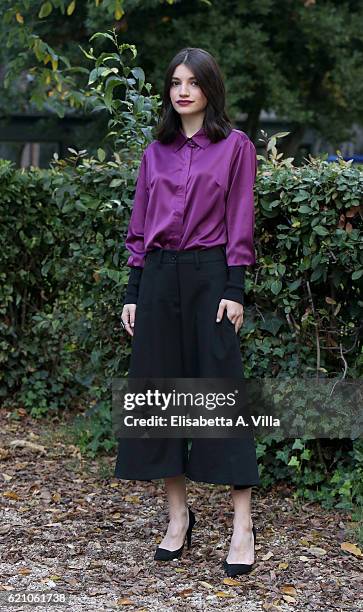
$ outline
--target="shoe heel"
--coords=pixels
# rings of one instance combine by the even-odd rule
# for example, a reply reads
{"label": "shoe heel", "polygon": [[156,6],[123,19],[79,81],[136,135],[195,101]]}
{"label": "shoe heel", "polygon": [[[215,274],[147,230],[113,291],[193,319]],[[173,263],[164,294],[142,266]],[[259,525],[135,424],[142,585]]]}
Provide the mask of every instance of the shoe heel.
{"label": "shoe heel", "polygon": [[[173,559],[180,558],[184,547],[184,542],[181,547],[177,550],[171,551],[167,549],[164,549],[159,546],[156,549],[154,557],[154,560],[169,561]],[[191,546],[191,537],[192,529],[195,523],[195,516],[192,510],[188,506],[189,520],[189,525],[186,533],[187,539],[187,544],[188,550]]]}
{"label": "shoe heel", "polygon": [[191,542],[192,530],[195,523],[195,516],[192,510],[188,507],[189,517],[189,524],[186,535],[187,537],[187,548],[190,549],[191,547]]}
{"label": "shoe heel", "polygon": [[256,544],[257,538],[255,526],[253,524],[252,530],[254,538],[254,544]]}

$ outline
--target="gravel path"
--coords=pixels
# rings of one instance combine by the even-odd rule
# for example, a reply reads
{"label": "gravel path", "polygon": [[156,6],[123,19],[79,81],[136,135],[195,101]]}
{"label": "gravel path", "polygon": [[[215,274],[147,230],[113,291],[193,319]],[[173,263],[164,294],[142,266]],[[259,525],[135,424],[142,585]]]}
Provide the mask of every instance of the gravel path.
{"label": "gravel path", "polygon": [[333,511],[329,512],[314,503],[301,503],[293,499],[293,490],[286,486],[267,491],[254,489],[252,515],[257,530],[256,563],[252,572],[233,581],[226,578],[220,563],[227,554],[233,515],[229,488],[188,481],[188,500],[196,515],[191,550],[185,550],[181,559],[168,563],[156,563],[153,559],[154,549],[163,536],[168,519],[162,482],[146,483],[113,479],[114,456],[104,456],[96,460],[84,459],[77,448],[68,442],[67,425],[35,421],[24,414],[20,420],[12,421],[4,409],[0,414],[1,505],[0,540],[0,609],[8,612],[34,610],[36,605],[8,604],[5,599],[22,589],[26,597],[33,597],[35,591],[52,597],[63,594],[69,598],[66,605],[44,604],[36,608],[43,611],[99,612],[109,610],[126,610],[136,612],[176,612],[228,610],[232,612],[291,611],[319,610],[324,611],[363,610],[361,580],[362,559],[360,549],[356,547],[349,515]]}

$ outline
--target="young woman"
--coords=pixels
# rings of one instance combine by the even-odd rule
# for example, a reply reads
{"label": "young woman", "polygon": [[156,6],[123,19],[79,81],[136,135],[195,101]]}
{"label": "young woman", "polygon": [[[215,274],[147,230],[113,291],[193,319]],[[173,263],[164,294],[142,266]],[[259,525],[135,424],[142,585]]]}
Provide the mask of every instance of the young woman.
{"label": "young woman", "polygon": [[[257,168],[256,149],[244,131],[233,129],[225,109],[225,88],[220,70],[213,56],[202,49],[187,47],[176,54],[166,71],[162,110],[156,139],[147,146],[142,156],[126,243],[130,256],[127,263],[131,270],[122,313],[122,325],[133,338],[129,377],[238,377],[244,377],[238,335],[243,319],[245,265],[255,264],[254,237],[254,185]],[[192,480],[217,484],[230,484],[234,510],[233,533],[224,567],[228,576],[249,572],[253,564],[256,532],[251,519],[251,487],[260,485],[253,435],[244,439],[193,438],[189,454],[186,439],[165,438],[151,439],[120,439],[114,477],[136,480],[164,479],[169,507],[169,523],[165,536],[156,550],[154,559],[165,561],[180,557],[187,534],[189,547],[195,516],[187,504],[185,476]]]}

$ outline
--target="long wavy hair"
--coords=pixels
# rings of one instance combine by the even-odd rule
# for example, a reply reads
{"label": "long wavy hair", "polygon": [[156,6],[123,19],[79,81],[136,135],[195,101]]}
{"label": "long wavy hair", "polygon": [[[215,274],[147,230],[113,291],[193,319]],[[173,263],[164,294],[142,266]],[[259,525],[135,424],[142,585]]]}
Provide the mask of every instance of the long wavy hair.
{"label": "long wavy hair", "polygon": [[155,128],[155,138],[163,144],[167,144],[173,141],[182,125],[180,116],[173,107],[170,97],[171,81],[176,67],[181,64],[186,65],[193,73],[197,80],[199,85],[207,99],[203,127],[207,135],[212,142],[216,142],[227,137],[233,128],[225,108],[225,87],[221,71],[214,57],[208,52],[200,48],[187,47],[180,50],[172,59],[166,71],[164,83],[164,88],[158,124]]}

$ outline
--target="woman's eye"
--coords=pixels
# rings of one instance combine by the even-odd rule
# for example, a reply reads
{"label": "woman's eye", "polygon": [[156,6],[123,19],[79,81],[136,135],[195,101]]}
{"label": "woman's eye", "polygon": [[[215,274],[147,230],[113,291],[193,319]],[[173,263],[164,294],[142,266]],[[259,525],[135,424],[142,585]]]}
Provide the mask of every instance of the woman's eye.
{"label": "woman's eye", "polygon": [[[175,86],[179,85],[179,83],[175,81],[171,81],[171,86]],[[194,81],[196,80],[192,81],[192,85],[193,84],[197,86],[199,85],[198,82],[199,81]]]}

